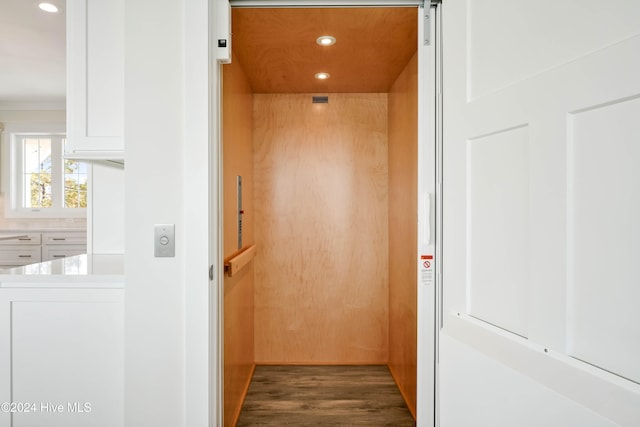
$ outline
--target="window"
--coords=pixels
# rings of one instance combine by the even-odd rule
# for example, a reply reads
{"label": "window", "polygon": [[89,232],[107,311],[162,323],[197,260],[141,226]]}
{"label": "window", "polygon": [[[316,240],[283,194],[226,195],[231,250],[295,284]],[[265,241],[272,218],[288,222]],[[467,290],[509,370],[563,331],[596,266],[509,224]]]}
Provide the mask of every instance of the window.
{"label": "window", "polygon": [[79,161],[64,158],[66,138],[64,133],[29,132],[14,132],[9,134],[9,155],[10,161],[9,170],[9,195],[5,215],[12,217],[32,217],[55,218],[86,216],[87,190],[89,175],[89,165]]}

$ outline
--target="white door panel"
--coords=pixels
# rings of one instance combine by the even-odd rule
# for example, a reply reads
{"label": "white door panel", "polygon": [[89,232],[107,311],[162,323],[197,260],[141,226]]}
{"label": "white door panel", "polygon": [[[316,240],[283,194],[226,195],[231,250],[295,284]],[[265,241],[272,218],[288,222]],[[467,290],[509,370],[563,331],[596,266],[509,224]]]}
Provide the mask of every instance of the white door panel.
{"label": "white door panel", "polygon": [[637,20],[640,15],[640,3],[636,1],[614,1],[610,7],[604,8],[599,0],[556,0],[550,9],[543,9],[540,3],[508,0],[484,0],[480,1],[468,1],[467,27],[472,29],[472,37],[468,37],[468,99],[476,99],[587,55],[638,34]]}
{"label": "white door panel", "polygon": [[[592,1],[562,0],[545,13],[536,2],[493,0],[443,3],[444,33],[444,331],[464,342],[472,335],[460,332],[468,322],[468,332],[477,327],[475,318],[484,321],[489,330],[505,329],[513,347],[491,348],[491,340],[480,340],[473,345],[498,360],[512,360],[516,370],[620,425],[640,425],[640,373],[635,362],[640,359],[640,316],[635,306],[640,298],[640,273],[633,269],[633,260],[640,259],[640,227],[635,220],[640,214],[640,154],[640,3],[622,0],[604,8]],[[547,366],[543,358],[534,363],[520,363],[508,354],[523,348],[533,352],[544,349],[546,356],[565,362],[568,378],[577,378],[586,373],[597,380],[588,384],[561,384],[536,373]],[[613,385],[624,395],[614,412],[597,393]],[[517,406],[523,417],[547,409],[522,400]],[[445,368],[453,366],[453,347],[442,346],[441,360]],[[560,416],[570,425],[580,417],[568,405]],[[500,387],[489,383],[483,400],[489,405]],[[466,408],[464,397],[443,409],[443,421],[451,407]],[[484,419],[487,425],[510,425]],[[443,402],[450,389],[443,385]],[[453,315],[457,328],[449,327]],[[476,414],[481,426],[484,414]]]}
{"label": "white door panel", "polygon": [[529,146],[529,127],[523,126],[467,141],[468,200],[468,308],[469,314],[522,336],[527,336],[527,308],[526,294],[529,278]]}
{"label": "white door panel", "polygon": [[568,348],[569,354],[640,383],[640,366],[637,362],[640,351],[640,312],[636,309],[640,299],[637,266],[640,249],[640,167],[640,99],[636,98],[572,114],[569,120],[568,180],[569,192],[567,223],[568,229]]}

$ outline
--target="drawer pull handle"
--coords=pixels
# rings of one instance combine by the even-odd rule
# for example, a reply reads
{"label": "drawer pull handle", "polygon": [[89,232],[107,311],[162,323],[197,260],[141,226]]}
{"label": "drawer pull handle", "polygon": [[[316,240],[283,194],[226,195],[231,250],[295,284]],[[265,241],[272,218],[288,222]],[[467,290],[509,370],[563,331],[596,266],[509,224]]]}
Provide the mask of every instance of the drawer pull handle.
{"label": "drawer pull handle", "polygon": [[29,238],[20,238],[17,240],[22,241],[30,241],[33,239]]}
{"label": "drawer pull handle", "polygon": [[53,255],[53,258],[64,258],[67,256],[65,255]]}
{"label": "drawer pull handle", "polygon": [[58,241],[63,241],[67,239],[65,238],[54,238],[51,240]]}
{"label": "drawer pull handle", "polygon": [[33,256],[31,255],[19,255],[20,258],[30,258]]}

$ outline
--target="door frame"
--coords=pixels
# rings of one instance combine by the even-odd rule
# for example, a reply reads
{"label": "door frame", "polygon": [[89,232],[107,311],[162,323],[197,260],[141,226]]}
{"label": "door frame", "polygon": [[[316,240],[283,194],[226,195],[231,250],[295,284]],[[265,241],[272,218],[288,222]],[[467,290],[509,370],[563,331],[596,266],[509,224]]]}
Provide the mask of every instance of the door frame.
{"label": "door frame", "polygon": [[[422,13],[418,14],[418,40],[422,39],[425,27],[424,6],[429,5],[431,43],[427,48],[421,41],[418,47],[418,194],[418,200],[429,200],[419,213],[419,222],[423,220],[431,236],[426,241],[418,236],[417,282],[418,298],[417,305],[417,382],[416,427],[431,427],[439,425],[437,417],[437,366],[438,336],[441,326],[442,281],[440,275],[442,236],[441,202],[442,198],[441,170],[442,160],[442,119],[441,64],[442,40],[440,31],[441,9],[440,0],[230,0],[230,7],[261,7],[265,8],[294,7],[417,7]],[[209,339],[211,356],[208,372],[204,373],[209,379],[209,419],[217,425],[223,425],[224,373],[224,294],[223,290],[224,276],[222,216],[222,83],[221,62],[211,57],[209,75],[210,101],[209,133],[210,137],[209,164],[209,196],[210,206],[209,221],[210,227],[209,244],[210,262],[214,272],[210,279]],[[230,9],[226,4],[227,0],[209,0],[210,8],[209,21],[210,33],[213,22],[219,22],[220,14],[228,10],[230,20]],[[421,280],[421,269],[420,254],[435,256],[433,279],[426,282]],[[210,46],[215,46],[216,34],[210,34]],[[433,67],[427,71],[426,63],[433,61]],[[225,2],[224,7],[216,7],[215,2]],[[425,182],[425,177],[431,177],[431,183]]]}
{"label": "door frame", "polygon": [[[419,16],[418,31],[419,40],[428,35],[430,44],[420,42],[418,48],[418,192],[418,200],[417,295],[417,389],[416,422],[417,427],[438,427],[438,338],[441,327],[440,317],[441,309],[442,282],[440,272],[442,248],[442,182],[441,178],[442,164],[442,112],[441,67],[442,39],[440,30],[441,24],[441,11],[440,2],[432,1],[429,16]],[[424,267],[423,256],[432,257],[433,270]]]}

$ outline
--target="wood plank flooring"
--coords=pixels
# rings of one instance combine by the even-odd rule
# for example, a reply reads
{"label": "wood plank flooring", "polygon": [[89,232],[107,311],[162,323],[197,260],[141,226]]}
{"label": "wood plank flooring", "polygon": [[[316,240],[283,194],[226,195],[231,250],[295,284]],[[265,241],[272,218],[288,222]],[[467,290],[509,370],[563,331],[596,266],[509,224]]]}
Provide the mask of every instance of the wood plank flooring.
{"label": "wood plank flooring", "polygon": [[341,426],[372,426],[414,427],[415,423],[386,366],[257,366],[236,427],[265,426],[313,426],[318,427]]}

